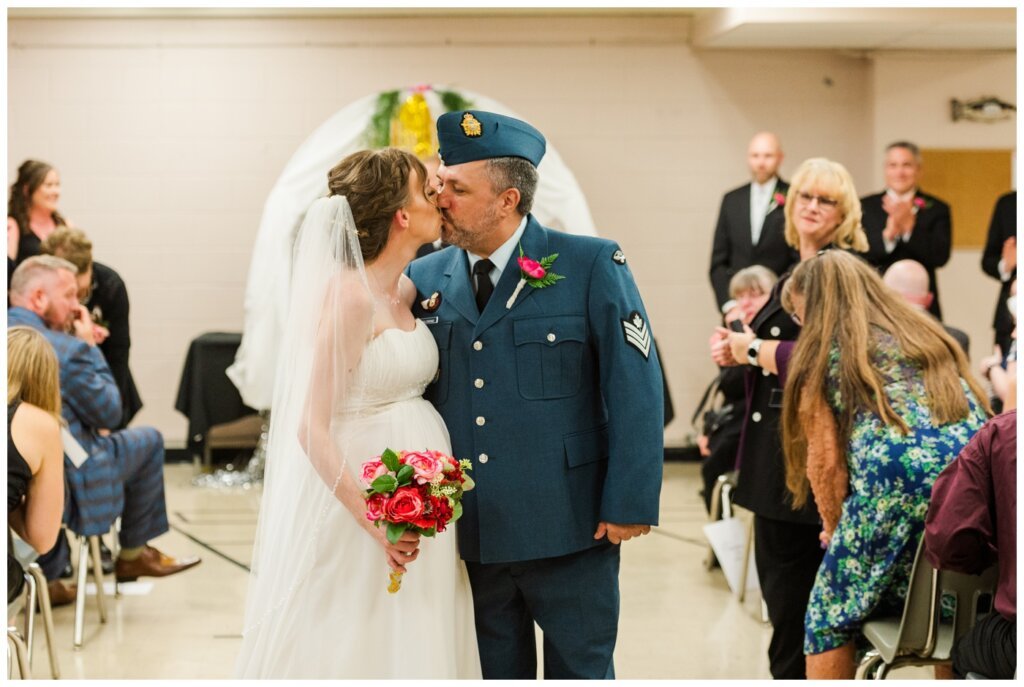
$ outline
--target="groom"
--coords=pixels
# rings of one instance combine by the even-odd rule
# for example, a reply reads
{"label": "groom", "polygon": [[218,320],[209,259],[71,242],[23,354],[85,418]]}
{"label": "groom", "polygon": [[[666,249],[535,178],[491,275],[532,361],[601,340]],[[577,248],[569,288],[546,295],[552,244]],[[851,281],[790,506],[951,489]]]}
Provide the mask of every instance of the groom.
{"label": "groom", "polygon": [[[455,245],[411,263],[408,272],[419,290],[415,312],[432,329],[440,354],[438,375],[425,392],[447,423],[455,456],[472,459],[476,489],[466,493],[457,539],[472,585],[483,678],[531,679],[537,676],[534,623],[544,632],[544,674],[547,679],[612,678],[619,604],[618,578],[620,542],[648,533],[657,524],[663,459],[663,386],[649,320],[623,253],[613,241],[549,231],[530,214],[546,144],[543,135],[528,123],[497,114],[475,110],[447,112],[437,122],[440,156],[438,205],[443,218],[442,239]],[[521,288],[520,251],[531,277]]]}

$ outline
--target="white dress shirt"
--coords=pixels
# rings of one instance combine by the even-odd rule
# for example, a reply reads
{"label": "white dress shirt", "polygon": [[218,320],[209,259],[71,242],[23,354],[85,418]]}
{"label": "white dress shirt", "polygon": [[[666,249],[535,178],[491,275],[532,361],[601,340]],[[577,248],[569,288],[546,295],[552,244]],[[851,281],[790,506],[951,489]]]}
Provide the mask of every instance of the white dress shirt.
{"label": "white dress shirt", "polygon": [[752,181],[750,192],[750,216],[752,245],[757,246],[763,227],[764,221],[771,205],[775,188],[777,183],[777,176],[762,184]]}
{"label": "white dress shirt", "polygon": [[[497,285],[503,271],[513,253],[518,251],[518,246],[527,224],[527,217],[524,216],[519,226],[509,239],[491,254],[489,258],[495,267],[490,271],[489,277],[493,285]],[[482,257],[467,251],[470,272],[472,276],[474,266]],[[538,256],[529,256],[538,261]]]}

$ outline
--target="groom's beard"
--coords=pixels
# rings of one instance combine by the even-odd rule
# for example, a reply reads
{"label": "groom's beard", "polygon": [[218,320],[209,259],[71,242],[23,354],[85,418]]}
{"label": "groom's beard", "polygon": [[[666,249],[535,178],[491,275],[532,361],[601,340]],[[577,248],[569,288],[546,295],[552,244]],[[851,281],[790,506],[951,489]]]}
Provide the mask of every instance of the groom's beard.
{"label": "groom's beard", "polygon": [[442,210],[441,239],[447,242],[477,255],[489,255],[491,251],[486,248],[490,243],[489,238],[499,227],[499,220],[497,210],[493,208],[482,218],[477,228],[469,228],[465,225],[453,221],[446,211]]}

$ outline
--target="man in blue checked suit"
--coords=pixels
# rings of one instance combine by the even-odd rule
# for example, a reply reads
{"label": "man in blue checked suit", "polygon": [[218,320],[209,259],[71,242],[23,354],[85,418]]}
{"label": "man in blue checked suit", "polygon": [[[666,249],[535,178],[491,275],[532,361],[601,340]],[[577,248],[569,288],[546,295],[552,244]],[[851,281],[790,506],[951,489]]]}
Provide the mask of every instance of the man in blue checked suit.
{"label": "man in blue checked suit", "polygon": [[[93,340],[93,325],[87,310],[77,302],[76,268],[70,262],[51,256],[37,256],[24,261],[12,275],[9,297],[8,326],[25,325],[42,332],[55,350],[59,361],[62,414],[72,435],[90,457],[77,468],[65,457],[71,503],[66,520],[71,530],[88,536],[106,533],[119,514],[122,518],[120,535],[121,551],[114,570],[119,581],[131,581],[141,576],[167,576],[199,564],[199,558],[173,559],[147,544],[150,540],[168,531],[163,478],[164,453],[162,436],[154,428],[142,427],[110,432],[108,428],[118,425],[122,410],[118,388],[107,364]],[[54,579],[67,562],[66,539],[63,550],[47,556],[48,579]]]}
{"label": "man in blue checked suit", "polygon": [[647,533],[657,523],[663,459],[663,385],[648,317],[622,251],[611,241],[550,231],[529,215],[546,140],[533,126],[515,119],[476,110],[450,112],[439,119],[442,238],[455,245],[413,262],[407,271],[420,292],[415,312],[431,329],[439,348],[439,373],[425,393],[445,419],[457,457],[472,459],[476,488],[464,495],[464,514],[458,525],[459,547],[471,579],[483,678],[530,679],[537,676],[534,622],[544,634],[544,676],[549,679],[612,678],[619,605],[618,574],[621,542]]}

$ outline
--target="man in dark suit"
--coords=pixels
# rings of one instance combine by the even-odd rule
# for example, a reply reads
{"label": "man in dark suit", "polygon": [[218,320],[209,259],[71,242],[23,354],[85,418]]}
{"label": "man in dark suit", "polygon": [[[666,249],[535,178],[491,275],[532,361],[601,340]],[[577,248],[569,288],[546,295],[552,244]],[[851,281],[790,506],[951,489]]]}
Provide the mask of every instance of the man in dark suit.
{"label": "man in dark suit", "polygon": [[1010,286],[1016,277],[1016,248],[1017,206],[1016,191],[1012,191],[998,198],[992,217],[982,259],[982,267],[985,273],[999,280],[1001,285],[993,322],[995,333],[995,343],[1000,346],[1000,351],[1009,351],[1011,342],[1011,333],[1015,326],[1015,322],[1006,305],[1010,292]]}
{"label": "man in dark suit", "polygon": [[[26,259],[13,273],[9,297],[12,305],[8,312],[8,326],[25,325],[40,331],[54,348],[59,364],[62,414],[69,431],[88,457],[76,467],[66,452],[65,468],[74,507],[68,511],[69,528],[87,536],[106,533],[115,519],[121,515],[120,553],[115,565],[117,580],[130,581],[142,576],[165,576],[191,568],[201,561],[196,557],[173,559],[147,543],[169,530],[165,504],[163,473],[164,453],[163,438],[157,430],[146,426],[110,432],[123,416],[120,395],[109,366],[95,344],[93,323],[87,309],[78,303],[75,265],[55,256],[41,255]],[[49,552],[42,564],[47,578],[54,581],[67,562],[68,550]]]}
{"label": "man in dark suit", "polygon": [[921,263],[927,271],[929,278],[929,291],[935,296],[928,309],[937,319],[942,319],[935,271],[947,263],[951,254],[951,219],[949,206],[938,198],[922,193],[917,186],[921,168],[920,151],[915,144],[905,141],[889,144],[886,150],[884,173],[887,187],[883,192],[862,198],[862,224],[869,242],[869,250],[865,258],[882,272],[898,260],[910,259]]}
{"label": "man in dark suit", "polygon": [[781,276],[798,260],[797,252],[787,244],[784,237],[784,206],[789,186],[777,176],[783,155],[777,135],[769,132],[760,132],[753,137],[749,145],[747,159],[751,174],[752,182],[726,193],[723,198],[714,237],[710,265],[710,277],[717,305],[726,322],[742,317],[735,301],[729,297],[729,283],[735,272],[755,264],[762,265]]}
{"label": "man in dark suit", "polygon": [[645,534],[657,523],[663,459],[662,380],[648,317],[622,250],[612,241],[548,230],[529,213],[546,144],[543,135],[528,123],[497,114],[475,110],[449,112],[439,119],[442,237],[454,245],[413,262],[407,271],[419,291],[415,314],[428,325],[439,348],[439,372],[424,396],[436,406],[450,432],[454,455],[472,458],[475,489],[466,493],[458,531],[459,549],[471,579],[483,678],[532,679],[537,676],[534,626],[539,624],[544,636],[544,674],[547,679],[612,678],[618,618],[620,542]]}
{"label": "man in dark suit", "polygon": [[[902,260],[894,263],[887,269],[883,277],[884,283],[899,294],[911,305],[922,310],[927,311],[934,299],[928,288],[928,274],[925,268],[918,262],[911,260]],[[970,344],[968,335],[963,331],[957,328],[943,324],[944,329],[961,347],[965,355],[969,357]]]}

